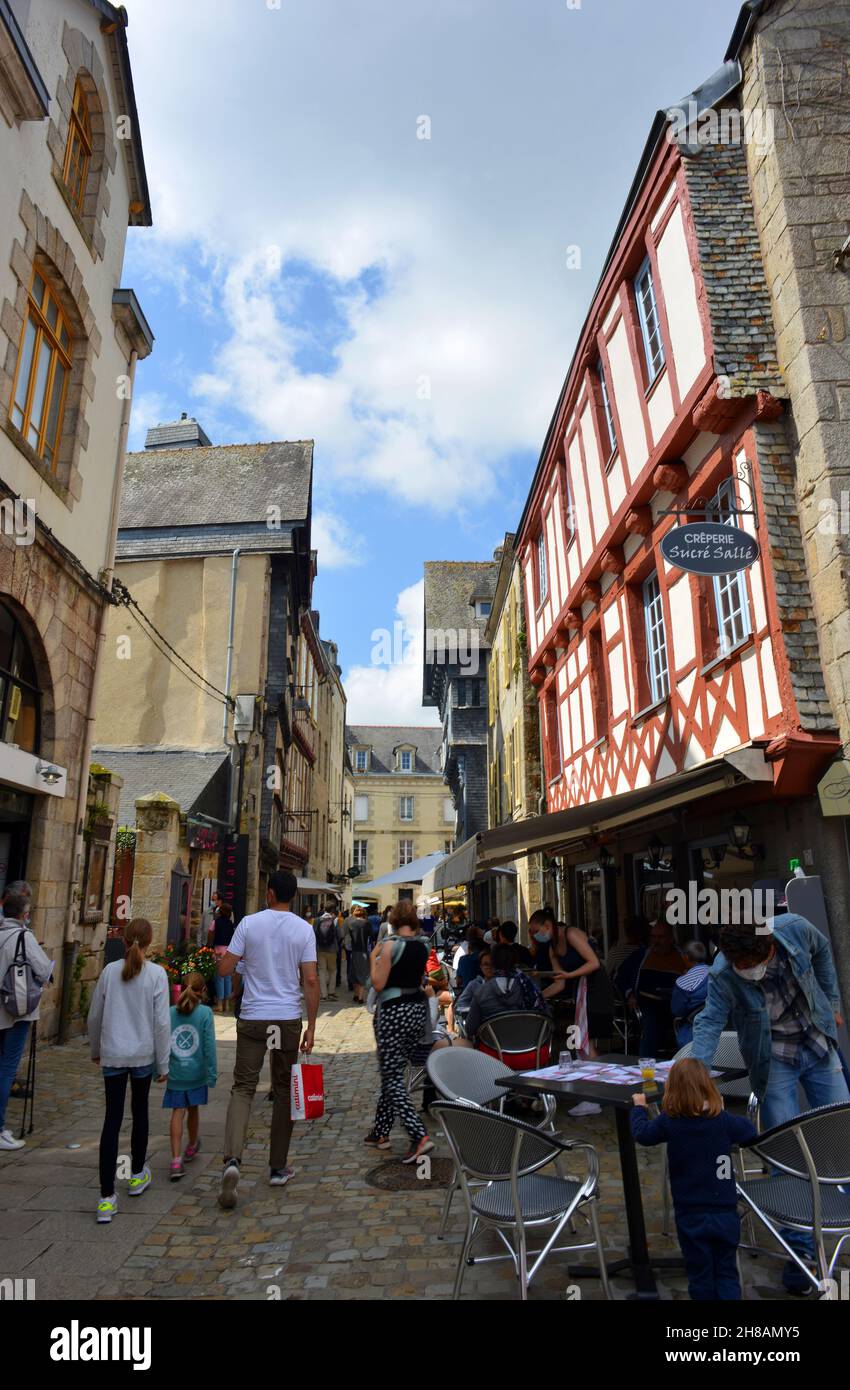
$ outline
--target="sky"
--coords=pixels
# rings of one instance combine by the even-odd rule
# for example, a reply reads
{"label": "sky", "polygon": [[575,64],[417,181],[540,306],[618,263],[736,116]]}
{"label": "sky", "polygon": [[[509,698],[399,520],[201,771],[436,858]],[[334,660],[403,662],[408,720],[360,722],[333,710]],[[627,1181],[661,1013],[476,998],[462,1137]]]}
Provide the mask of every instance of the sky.
{"label": "sky", "polygon": [[[314,439],[313,544],[319,555],[314,597],[323,636],[338,642],[351,723],[432,723],[436,712],[421,709],[422,577],[424,560],[487,560],[519,518],[563,378],[656,111],[678,102],[721,65],[739,8],[738,0],[183,0],[130,0],[128,34],[155,227],[130,231],[123,283],[133,285],[156,336],[155,352],[138,368],[129,447],[141,448],[149,426],[187,414],[198,419],[213,442]],[[389,663],[384,631],[395,635]]]}

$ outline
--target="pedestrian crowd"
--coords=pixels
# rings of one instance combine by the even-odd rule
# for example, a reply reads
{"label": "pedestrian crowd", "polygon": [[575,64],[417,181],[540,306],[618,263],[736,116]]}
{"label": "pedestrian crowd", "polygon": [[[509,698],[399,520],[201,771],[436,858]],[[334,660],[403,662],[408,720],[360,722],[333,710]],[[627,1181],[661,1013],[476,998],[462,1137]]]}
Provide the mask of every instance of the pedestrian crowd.
{"label": "pedestrian crowd", "polygon": [[[514,922],[468,923],[460,910],[427,918],[407,899],[379,913],[356,903],[347,915],[331,902],[311,921],[293,912],[298,880],[285,869],[268,878],[265,908],[234,923],[229,904],[216,897],[208,936],[218,962],[212,992],[201,973],[186,974],[173,1001],[165,969],[149,959],[152,924],[136,917],[124,927],[125,957],[104,966],[93,994],[87,1022],[91,1057],[103,1076],[104,1116],[99,1149],[100,1190],[96,1222],[109,1225],[118,1211],[117,1180],[126,1178],[128,1198],[139,1198],[152,1182],[148,1152],[151,1088],[163,1085],[161,1106],[169,1115],[171,1181],[179,1181],[200,1150],[202,1114],[218,1075],[213,1009],[227,1010],[234,977],[240,980],[235,1056],[217,1200],[225,1210],[236,1206],[251,1110],[266,1054],[270,1065],[269,1184],[282,1187],[292,1178],[290,1082],[297,1058],[312,1054],[320,1002],[337,1000],[343,974],[354,1002],[372,1012],[380,1088],[366,1146],[387,1152],[397,1122],[408,1134],[403,1163],[415,1163],[435,1147],[426,1122],[437,1093],[429,1078],[418,1109],[409,1086],[409,1069],[437,1049],[482,1047],[488,1021],[505,1012],[573,1018],[571,1051],[591,1060],[611,1042],[616,1011],[639,1027],[641,1057],[687,1048],[668,1073],[658,1114],[648,1114],[646,1092],[636,1092],[630,1122],[639,1145],[665,1144],[677,1231],[693,1300],[741,1298],[737,1261],[740,1227],[732,1150],[757,1136],[750,1120],[727,1112],[710,1070],[722,1032],[733,1029],[759,1106],[762,1132],[800,1114],[799,1089],[811,1108],[850,1101],[838,1030],[842,1024],[837,979],[828,940],[808,920],[786,911],[769,920],[767,931],[740,925],[722,926],[713,953],[699,940],[679,946],[669,923],[630,918],[606,956],[601,932],[584,932],[544,908],[531,914],[525,946]],[[0,926],[0,1150],[24,1148],[5,1123],[8,1101],[22,1085],[16,1076],[53,966],[30,927],[32,888],[20,880],[4,890]],[[780,1228],[791,1254],[782,1274],[787,1292],[802,1293],[811,1285],[802,1267],[814,1257],[809,1232]],[[119,1173],[119,1142],[129,1089],[131,1122],[129,1171]],[[571,1119],[598,1112],[600,1106],[586,1102],[570,1110]]]}

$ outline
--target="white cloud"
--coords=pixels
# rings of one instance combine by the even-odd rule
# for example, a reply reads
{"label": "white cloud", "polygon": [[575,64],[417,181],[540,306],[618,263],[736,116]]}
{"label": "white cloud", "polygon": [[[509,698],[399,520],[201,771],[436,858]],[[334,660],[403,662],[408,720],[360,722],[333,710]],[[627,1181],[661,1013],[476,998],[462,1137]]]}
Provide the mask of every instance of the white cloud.
{"label": "white cloud", "polygon": [[365,557],[361,539],[353,533],[347,522],[331,511],[313,511],[311,530],[312,547],[318,552],[318,565],[319,573],[325,569],[337,569],[363,564]]}
{"label": "white cloud", "polygon": [[373,653],[379,659],[384,658],[382,664],[357,665],[350,668],[344,680],[348,703],[347,717],[350,724],[366,723],[408,725],[440,725],[437,709],[422,707],[424,581],[420,580],[402,591],[397,597],[395,622],[382,633],[378,628],[373,633]]}

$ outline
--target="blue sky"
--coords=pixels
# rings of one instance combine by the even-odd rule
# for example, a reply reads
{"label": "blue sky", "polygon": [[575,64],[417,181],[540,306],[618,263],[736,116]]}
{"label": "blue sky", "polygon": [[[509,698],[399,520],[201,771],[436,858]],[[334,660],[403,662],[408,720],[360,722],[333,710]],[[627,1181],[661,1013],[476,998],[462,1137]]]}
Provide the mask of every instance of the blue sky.
{"label": "blue sky", "polygon": [[[323,634],[339,642],[353,722],[424,722],[415,628],[421,617],[421,574],[425,559],[485,559],[517,520],[572,349],[656,110],[676,102],[720,66],[739,7],[737,0],[642,0],[203,0],[134,0],[128,31],[156,226],[130,233],[123,281],[135,288],[156,335],[155,353],[139,367],[130,446],[141,447],[147,427],[186,411],[200,420],[214,442],[312,437],[315,441],[314,504],[319,567],[315,593]],[[371,665],[372,634],[401,616],[412,633],[406,664],[388,669]],[[581,269],[568,269],[569,247],[580,248]]]}

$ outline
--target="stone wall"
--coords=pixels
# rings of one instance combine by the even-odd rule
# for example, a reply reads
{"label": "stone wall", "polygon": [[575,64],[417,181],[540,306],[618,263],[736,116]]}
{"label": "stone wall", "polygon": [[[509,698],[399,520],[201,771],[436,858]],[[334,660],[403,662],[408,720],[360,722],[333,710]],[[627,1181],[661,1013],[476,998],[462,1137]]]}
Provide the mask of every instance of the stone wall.
{"label": "stone wall", "polygon": [[40,756],[68,769],[65,797],[35,795],[26,874],[34,889],[33,929],[40,943],[57,964],[53,984],[44,991],[40,1034],[45,1040],[55,1037],[61,988],[62,952],[72,881],[76,881],[74,861],[76,808],[79,789],[80,759],[93,674],[100,599],[97,588],[39,528],[32,546],[17,546],[13,537],[0,530],[0,600],[15,611],[28,636],[42,693]]}
{"label": "stone wall", "polygon": [[770,145],[749,145],[747,152],[752,200],[771,299],[780,368],[791,403],[788,438],[795,462],[797,499],[826,685],[846,753],[850,754],[850,344],[850,260],[836,268],[834,254],[847,238],[850,203],[850,9],[844,0],[779,0],[766,8],[741,59],[745,76],[743,99],[745,112],[772,111],[777,139]]}
{"label": "stone wall", "polygon": [[180,855],[180,808],[177,802],[163,793],[155,793],[136,800],[136,819],[137,835],[132,900],[132,916],[145,918],[151,922],[153,929],[153,946],[158,949],[164,947],[167,937],[169,904],[171,887],[171,872]]}

